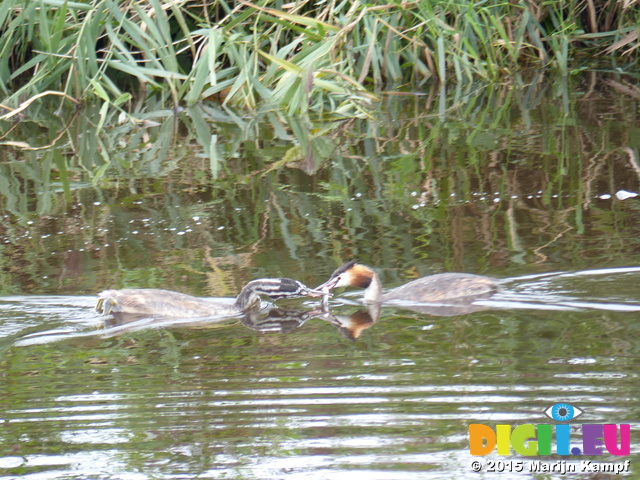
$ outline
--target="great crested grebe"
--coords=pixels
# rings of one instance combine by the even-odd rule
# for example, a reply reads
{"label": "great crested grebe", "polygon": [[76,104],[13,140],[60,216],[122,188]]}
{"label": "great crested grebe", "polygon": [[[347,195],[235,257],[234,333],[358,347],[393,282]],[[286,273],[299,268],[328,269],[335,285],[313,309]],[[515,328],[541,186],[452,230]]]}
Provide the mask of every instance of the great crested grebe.
{"label": "great crested grebe", "polygon": [[155,315],[167,317],[180,317],[185,318],[218,315],[235,315],[251,309],[260,299],[259,295],[265,295],[274,300],[285,298],[292,298],[305,296],[316,297],[322,296],[323,292],[311,289],[300,282],[287,278],[266,278],[251,281],[244,286],[233,304],[227,305],[168,290],[156,289],[135,289],[107,290],[98,294],[98,300],[95,307],[97,311],[105,315],[109,314],[140,315]]}
{"label": "great crested grebe", "polygon": [[367,266],[350,260],[334,271],[329,280],[315,288],[326,292],[334,288],[351,286],[352,287],[365,288],[364,297],[365,302],[372,303],[382,303],[392,301],[400,301],[422,303],[431,303],[452,304],[469,303],[480,297],[485,297],[498,291],[498,280],[479,275],[460,273],[444,273],[427,276],[414,280],[383,294],[381,282],[375,271]]}

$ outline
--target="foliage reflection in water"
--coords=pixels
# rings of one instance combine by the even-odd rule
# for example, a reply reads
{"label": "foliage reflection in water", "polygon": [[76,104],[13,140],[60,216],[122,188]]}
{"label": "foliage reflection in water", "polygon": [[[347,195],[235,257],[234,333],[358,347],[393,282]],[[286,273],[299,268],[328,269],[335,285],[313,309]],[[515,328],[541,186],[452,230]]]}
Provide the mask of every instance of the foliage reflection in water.
{"label": "foliage reflection in water", "polygon": [[[0,241],[3,297],[0,306],[0,410],[2,414],[0,478],[344,478],[356,474],[369,479],[472,478],[467,435],[468,423],[547,423],[543,410],[560,401],[580,406],[585,423],[629,423],[638,431],[638,326],[639,204],[637,88],[625,78],[588,76],[495,88],[461,85],[407,98],[393,97],[375,118],[340,124],[298,119],[287,122],[271,111],[250,119],[205,103],[141,126],[106,121],[99,132],[90,106],[68,126],[35,110],[11,131],[12,140],[45,146],[67,129],[54,147],[37,151],[13,148],[0,151]],[[353,294],[341,292],[332,299],[330,315],[314,299],[278,303],[278,313],[266,309],[257,317],[113,324],[92,312],[95,293],[105,288],[160,287],[208,297],[233,297],[252,278],[286,276],[314,287],[327,279],[335,267],[351,258],[376,267],[385,286],[392,287],[433,272],[462,271],[509,279],[503,291],[467,314],[430,315],[394,305],[371,314]],[[638,459],[637,445],[632,445],[632,463]],[[500,479],[523,477],[502,473]]]}

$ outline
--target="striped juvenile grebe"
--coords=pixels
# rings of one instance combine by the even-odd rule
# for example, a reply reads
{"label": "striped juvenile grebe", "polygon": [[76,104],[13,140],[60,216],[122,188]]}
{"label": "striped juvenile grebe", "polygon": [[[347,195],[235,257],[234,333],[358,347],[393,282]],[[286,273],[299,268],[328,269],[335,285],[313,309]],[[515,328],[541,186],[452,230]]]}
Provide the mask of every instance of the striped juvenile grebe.
{"label": "striped juvenile grebe", "polygon": [[260,295],[265,295],[274,300],[285,298],[292,298],[305,296],[316,297],[322,296],[323,292],[311,289],[300,282],[286,278],[265,278],[251,281],[243,287],[233,304],[216,303],[211,301],[172,291],[159,289],[135,289],[107,290],[98,294],[98,299],[95,309],[102,314],[149,315],[156,315],[166,317],[179,317],[183,318],[219,315],[234,315],[245,312],[260,301]]}
{"label": "striped juvenile grebe", "polygon": [[381,303],[393,301],[398,301],[424,303],[458,304],[471,302],[475,299],[487,296],[498,291],[498,280],[491,278],[472,274],[458,273],[442,273],[423,277],[391,290],[383,295],[381,282],[375,271],[369,267],[350,260],[334,271],[329,280],[315,289],[326,291],[340,287],[352,287],[365,288],[364,297],[365,302],[372,303]]}

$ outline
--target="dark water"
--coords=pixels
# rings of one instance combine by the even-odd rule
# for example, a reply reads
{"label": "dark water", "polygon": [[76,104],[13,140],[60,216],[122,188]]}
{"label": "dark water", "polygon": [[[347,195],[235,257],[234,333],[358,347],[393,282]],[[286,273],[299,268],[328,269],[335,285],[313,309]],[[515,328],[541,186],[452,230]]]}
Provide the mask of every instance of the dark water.
{"label": "dark water", "polygon": [[[570,474],[532,472],[529,461],[578,464],[587,457],[497,455],[474,457],[469,454],[469,424],[556,424],[543,413],[551,404],[568,403],[585,411],[572,425],[572,446],[581,445],[581,423],[631,424],[631,456],[588,456],[592,462],[616,465],[631,460],[630,470],[619,475],[578,470],[574,478],[638,478],[640,291],[639,112],[637,99],[620,88],[628,79],[588,76],[568,83],[547,81],[501,89],[433,90],[422,96],[389,100],[375,118],[333,124],[279,123],[277,118],[230,120],[212,107],[185,112],[139,134],[123,126],[100,132],[101,146],[77,133],[77,156],[68,154],[71,142],[50,153],[4,151],[0,189],[2,195],[0,333],[0,479],[147,479],[154,478],[277,479],[564,478]],[[351,257],[373,266],[389,288],[432,272],[463,271],[505,279],[501,292],[466,311],[417,311],[393,305],[376,312],[361,304],[359,293],[336,292],[327,315],[315,299],[282,301],[261,311],[259,317],[119,322],[93,312],[95,293],[107,287],[162,287],[206,297],[233,297],[251,278],[289,276],[315,287],[338,265]],[[68,161],[66,178],[46,179],[60,154]],[[482,473],[472,472],[472,461],[481,461]]]}

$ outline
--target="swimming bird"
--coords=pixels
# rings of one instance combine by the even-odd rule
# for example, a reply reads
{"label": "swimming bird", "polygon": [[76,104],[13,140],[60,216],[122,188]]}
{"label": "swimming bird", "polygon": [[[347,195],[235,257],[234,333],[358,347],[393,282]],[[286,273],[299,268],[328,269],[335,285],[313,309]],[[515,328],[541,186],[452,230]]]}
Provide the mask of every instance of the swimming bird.
{"label": "swimming bird", "polygon": [[345,263],[333,272],[330,279],[315,289],[327,292],[333,288],[344,287],[356,287],[365,289],[364,300],[368,303],[381,303],[397,301],[405,302],[451,304],[462,304],[469,303],[478,298],[487,296],[498,291],[499,283],[497,279],[478,275],[462,273],[442,273],[423,277],[391,290],[383,294],[381,282],[377,274],[372,268],[354,261],[350,261]]}
{"label": "swimming bird", "polygon": [[304,296],[319,297],[326,293],[311,289],[298,281],[287,278],[265,278],[251,281],[244,286],[233,304],[226,304],[203,299],[172,291],[160,289],[138,289],[106,290],[98,294],[98,299],[95,309],[103,315],[113,314],[136,315],[155,315],[167,317],[179,317],[183,318],[219,315],[234,315],[245,312],[255,306],[260,300],[260,295],[265,295],[274,300],[285,298],[292,298]]}

